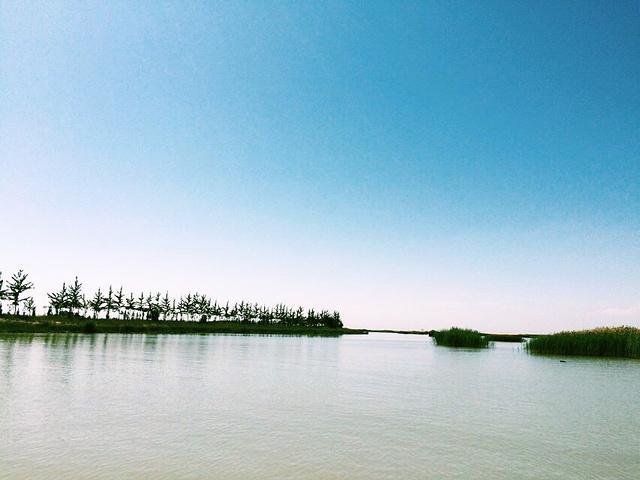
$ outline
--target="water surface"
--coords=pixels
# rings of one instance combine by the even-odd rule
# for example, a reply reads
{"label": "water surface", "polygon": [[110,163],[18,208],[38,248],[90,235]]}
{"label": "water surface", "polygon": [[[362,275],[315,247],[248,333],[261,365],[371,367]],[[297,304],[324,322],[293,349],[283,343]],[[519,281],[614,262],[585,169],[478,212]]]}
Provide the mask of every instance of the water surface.
{"label": "water surface", "polygon": [[0,337],[0,478],[42,479],[174,478],[359,479],[640,479],[640,361],[570,358],[563,364],[557,358],[529,356],[513,344],[500,344],[488,351],[466,351],[433,346],[427,337],[386,334],[325,338],[222,335],[153,336],[147,335],[51,335]]}

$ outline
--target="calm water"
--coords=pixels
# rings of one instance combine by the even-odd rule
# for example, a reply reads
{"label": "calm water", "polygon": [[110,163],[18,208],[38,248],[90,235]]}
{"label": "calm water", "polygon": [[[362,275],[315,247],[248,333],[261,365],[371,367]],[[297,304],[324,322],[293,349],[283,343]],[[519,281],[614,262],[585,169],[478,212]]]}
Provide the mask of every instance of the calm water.
{"label": "calm water", "polygon": [[51,335],[0,338],[0,478],[42,479],[175,478],[408,479],[636,479],[640,478],[640,362],[623,360],[559,359],[528,356],[512,344],[499,344],[490,351],[463,351],[433,346],[426,337],[385,334],[333,338],[235,336]]}

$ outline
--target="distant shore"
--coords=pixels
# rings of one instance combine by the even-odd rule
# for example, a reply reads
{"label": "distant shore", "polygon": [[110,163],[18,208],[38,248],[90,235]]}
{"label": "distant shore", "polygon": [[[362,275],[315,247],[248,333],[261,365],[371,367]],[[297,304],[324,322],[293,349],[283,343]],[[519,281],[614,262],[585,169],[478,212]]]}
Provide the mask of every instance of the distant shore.
{"label": "distant shore", "polygon": [[[188,321],[166,321],[110,319],[59,315],[45,316],[38,316],[8,315],[0,315],[0,333],[138,333],[161,334],[195,334],[212,333],[299,335],[316,336],[335,336],[353,334],[388,333],[433,336],[435,331],[413,330],[372,329],[333,328],[323,327],[290,326],[279,324],[267,324],[226,321],[210,321],[206,322]],[[523,338],[537,335],[518,335],[485,334],[490,341],[521,342]]]}
{"label": "distant shore", "polygon": [[424,335],[430,335],[431,331],[418,330],[420,331],[410,330],[402,330],[382,329],[367,329],[367,332],[374,333],[390,333],[401,334]]}
{"label": "distant shore", "polygon": [[0,318],[0,333],[136,333],[159,334],[201,334],[210,333],[297,335],[314,336],[338,336],[346,334],[368,334],[367,330],[361,329],[318,327],[290,326],[275,324],[264,324],[221,321],[200,322],[190,321],[161,321],[139,320],[97,319],[78,317],[52,316],[25,316],[3,315]]}
{"label": "distant shore", "polygon": [[[540,336],[539,334],[502,334],[482,333],[481,335],[485,336],[489,341],[498,342],[503,342],[520,343],[527,338],[534,338]],[[367,331],[371,333],[392,333],[399,334],[422,335],[426,335],[433,337],[437,330],[431,330],[427,331],[423,330],[403,330],[381,329],[368,329]]]}

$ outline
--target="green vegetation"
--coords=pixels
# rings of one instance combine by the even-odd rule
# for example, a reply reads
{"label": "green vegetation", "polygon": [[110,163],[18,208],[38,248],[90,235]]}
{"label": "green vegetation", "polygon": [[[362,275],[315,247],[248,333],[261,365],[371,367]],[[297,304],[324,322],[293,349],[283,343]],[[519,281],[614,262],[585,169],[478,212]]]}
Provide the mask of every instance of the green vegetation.
{"label": "green vegetation", "polygon": [[184,334],[218,333],[251,334],[304,335],[333,336],[345,334],[367,334],[366,330],[339,328],[292,326],[280,324],[264,324],[221,321],[213,322],[177,321],[168,321],[101,319],[88,320],[81,317],[47,316],[28,317],[11,315],[0,317],[0,333],[113,333]]}
{"label": "green vegetation", "polygon": [[82,325],[82,329],[83,333],[97,333],[97,326],[95,322],[93,321],[87,321]]}
{"label": "green vegetation", "polygon": [[3,306],[2,302],[5,300],[9,300],[10,304],[13,308],[15,314],[19,314],[21,305],[30,312],[35,312],[35,306],[32,297],[25,297],[24,293],[33,288],[33,283],[27,281],[28,274],[24,274],[23,270],[19,270],[16,274],[12,275],[11,279],[7,284],[7,289],[3,288],[4,284],[4,280],[2,278],[2,273],[0,270],[0,316],[3,312]]}
{"label": "green vegetation", "polygon": [[430,332],[437,346],[461,347],[474,348],[486,348],[489,344],[489,340],[482,334],[476,330],[464,329],[454,327],[450,329]]}
{"label": "green vegetation", "polygon": [[539,354],[574,355],[640,358],[640,329],[632,327],[624,326],[578,331],[566,331],[550,335],[540,336],[531,340],[527,345],[528,352]]}
{"label": "green vegetation", "polygon": [[[27,279],[27,275],[22,270],[12,276],[5,289],[0,271],[0,332],[78,332],[201,333],[214,332],[237,333],[262,333],[328,335],[347,333],[366,333],[366,330],[352,330],[344,328],[339,312],[335,311],[296,308],[281,304],[271,307],[243,301],[239,303],[220,303],[204,294],[192,293],[176,298],[170,297],[168,292],[125,294],[122,287],[116,290],[111,286],[104,290],[99,288],[91,295],[83,291],[83,286],[77,278],[69,284],[63,283],[59,290],[47,293],[49,301],[46,316],[36,317],[36,307],[33,297],[24,294],[34,287]],[[3,301],[9,301],[13,315],[3,317]]]}

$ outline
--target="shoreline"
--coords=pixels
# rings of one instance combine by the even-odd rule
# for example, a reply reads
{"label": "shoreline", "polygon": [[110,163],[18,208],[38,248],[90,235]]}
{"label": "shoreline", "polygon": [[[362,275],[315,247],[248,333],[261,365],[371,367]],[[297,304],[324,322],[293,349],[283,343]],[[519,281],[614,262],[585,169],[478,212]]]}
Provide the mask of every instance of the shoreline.
{"label": "shoreline", "polygon": [[0,320],[0,334],[11,334],[24,333],[28,334],[43,333],[79,333],[162,334],[206,334],[210,333],[286,335],[305,336],[337,336],[353,334],[367,335],[368,331],[363,329],[287,326],[276,324],[262,324],[222,321],[208,322],[186,321],[167,321],[136,320],[77,318],[58,316],[42,316],[30,317],[7,315],[1,315]]}
{"label": "shoreline", "polygon": [[[371,333],[390,333],[402,335],[419,335],[432,337],[435,330],[397,330],[391,329],[343,328],[291,326],[276,324],[264,324],[227,321],[215,321],[201,322],[195,321],[153,320],[94,319],[90,317],[46,316],[27,316],[2,314],[0,318],[0,334],[34,333],[108,333],[175,334],[206,334],[210,333],[247,334],[263,334],[317,336],[364,335]],[[482,333],[491,341],[514,342],[522,342],[523,338],[528,338],[540,336],[531,334],[498,334]]]}

